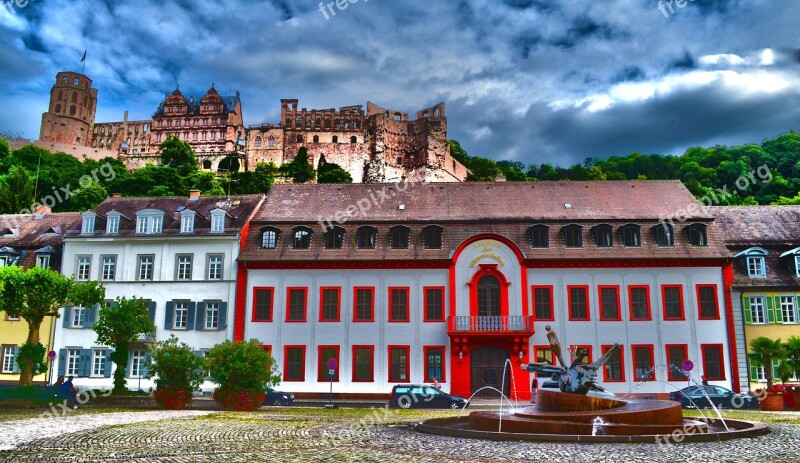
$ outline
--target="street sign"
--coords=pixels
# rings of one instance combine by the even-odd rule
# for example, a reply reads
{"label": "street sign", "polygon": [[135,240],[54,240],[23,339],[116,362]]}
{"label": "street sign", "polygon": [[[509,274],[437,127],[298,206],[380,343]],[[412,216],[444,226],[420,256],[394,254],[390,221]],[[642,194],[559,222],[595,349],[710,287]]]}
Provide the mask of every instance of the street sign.
{"label": "street sign", "polygon": [[55,359],[57,355],[55,351],[54,350],[50,350],[47,355],[49,359],[53,360],[54,359]]}
{"label": "street sign", "polygon": [[328,369],[330,370],[334,370],[338,367],[337,362],[335,358],[330,358],[327,363]]}
{"label": "street sign", "polygon": [[334,369],[330,369],[329,371],[329,375],[332,376],[336,375],[335,374],[335,370]]}
{"label": "street sign", "polygon": [[681,366],[684,371],[692,371],[694,367],[694,363],[690,360],[687,360],[683,361]]}

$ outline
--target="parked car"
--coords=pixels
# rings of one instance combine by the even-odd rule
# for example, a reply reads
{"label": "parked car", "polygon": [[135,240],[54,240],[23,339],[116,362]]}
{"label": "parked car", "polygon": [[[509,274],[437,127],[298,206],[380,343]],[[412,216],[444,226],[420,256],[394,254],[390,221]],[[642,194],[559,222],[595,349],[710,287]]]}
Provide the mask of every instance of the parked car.
{"label": "parked car", "polygon": [[[614,399],[618,397],[613,392],[607,391],[602,391],[590,390],[586,395],[590,397],[597,397],[599,398]],[[546,390],[556,392],[561,392],[557,381],[548,380],[541,383],[539,390]]]}
{"label": "parked car", "polygon": [[759,402],[755,397],[747,394],[738,394],[726,388],[718,386],[689,386],[678,391],[670,392],[670,400],[681,402],[683,408],[712,408],[711,403],[718,408],[731,409],[759,409]]}
{"label": "parked car", "polygon": [[270,391],[266,393],[266,395],[263,404],[268,406],[270,405],[287,406],[291,405],[294,401],[294,396],[292,393],[288,393],[279,391]]}
{"label": "parked car", "polygon": [[470,402],[466,398],[449,394],[441,391],[429,385],[406,384],[402,385],[397,385],[393,387],[388,407],[397,408],[445,408],[460,409],[468,406]]}

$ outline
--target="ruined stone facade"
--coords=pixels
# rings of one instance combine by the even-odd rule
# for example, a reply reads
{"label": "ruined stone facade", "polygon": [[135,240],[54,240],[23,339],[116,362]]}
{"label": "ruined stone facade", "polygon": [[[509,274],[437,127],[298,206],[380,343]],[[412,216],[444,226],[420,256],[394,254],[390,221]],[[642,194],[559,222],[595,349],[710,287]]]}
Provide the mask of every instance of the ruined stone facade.
{"label": "ruined stone facade", "polygon": [[87,147],[92,147],[92,136],[97,104],[97,89],[92,87],[92,80],[83,74],[72,72],[59,72],[56,77],[56,81],[50,92],[50,99],[48,111],[43,114],[40,132],[40,142]]}
{"label": "ruined stone facade", "polygon": [[179,89],[167,95],[150,120],[129,121],[127,111],[122,122],[94,123],[97,95],[89,79],[82,75],[67,72],[59,73],[51,94],[50,111],[43,116],[41,141],[52,144],[82,146],[104,154],[114,154],[133,170],[160,161],[159,145],[170,135],[176,135],[195,150],[201,168],[205,170],[253,170],[258,162],[272,162],[279,166],[294,159],[300,148],[305,147],[316,169],[321,161],[337,164],[350,173],[355,183],[365,183],[398,181],[415,171],[424,171],[424,178],[430,181],[464,181],[467,175],[467,169],[451,156],[447,142],[447,122],[444,103],[418,112],[412,121],[407,113],[382,108],[368,101],[365,114],[362,104],[334,109],[299,109],[297,99],[281,99],[281,117],[278,123],[245,127],[240,96],[221,96],[213,86],[202,98],[185,97]]}

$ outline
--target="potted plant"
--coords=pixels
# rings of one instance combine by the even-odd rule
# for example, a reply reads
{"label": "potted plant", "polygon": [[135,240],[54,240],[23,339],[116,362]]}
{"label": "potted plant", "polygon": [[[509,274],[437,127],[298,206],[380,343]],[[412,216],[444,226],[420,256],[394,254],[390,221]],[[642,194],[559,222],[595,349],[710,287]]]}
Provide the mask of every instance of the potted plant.
{"label": "potted plant", "polygon": [[249,342],[235,342],[227,341],[214,347],[207,355],[207,364],[210,370],[212,379],[219,385],[214,394],[214,399],[224,407],[231,410],[248,411],[256,410],[262,406],[266,391],[280,384],[280,376],[274,361],[269,352],[262,348],[259,342],[254,339]]}
{"label": "potted plant", "polygon": [[193,392],[202,384],[204,376],[203,365],[203,360],[197,356],[187,344],[178,342],[177,338],[173,335],[167,340],[157,343],[152,353],[149,377],[157,376],[157,386],[154,396],[156,403],[163,408],[171,410],[183,409],[191,403],[193,398]]}
{"label": "potted plant", "polygon": [[753,339],[750,343],[750,350],[748,357],[754,365],[764,367],[767,384],[766,390],[757,390],[756,394],[760,401],[761,409],[765,411],[778,411],[783,410],[783,393],[776,390],[773,385],[773,373],[772,369],[773,361],[780,361],[784,356],[784,350],[780,339],[773,339],[761,336]]}
{"label": "potted plant", "polygon": [[[783,346],[786,364],[793,373],[795,378],[800,378],[800,337],[796,336],[792,336],[787,339]],[[789,387],[789,392],[793,400],[794,408],[800,408],[800,386]]]}

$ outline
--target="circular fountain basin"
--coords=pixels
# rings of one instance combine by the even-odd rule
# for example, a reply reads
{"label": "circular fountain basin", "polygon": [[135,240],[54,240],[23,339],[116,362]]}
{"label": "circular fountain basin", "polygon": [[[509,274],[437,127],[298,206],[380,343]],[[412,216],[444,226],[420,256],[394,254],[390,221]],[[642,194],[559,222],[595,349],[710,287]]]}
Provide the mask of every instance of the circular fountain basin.
{"label": "circular fountain basin", "polygon": [[710,441],[748,437],[769,433],[769,428],[765,424],[736,420],[725,420],[728,430],[720,423],[709,424],[705,419],[683,419],[680,402],[656,400],[629,401],[591,397],[550,391],[539,391],[536,406],[511,412],[472,412],[467,419],[449,418],[427,420],[418,425],[418,429],[428,433],[458,437],[468,437],[495,440],[519,440],[565,442],[663,442],[666,435],[670,442],[687,442]]}

